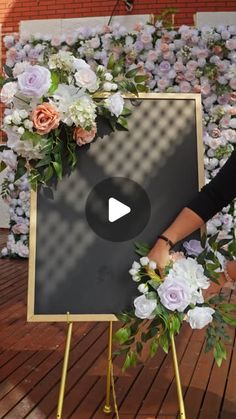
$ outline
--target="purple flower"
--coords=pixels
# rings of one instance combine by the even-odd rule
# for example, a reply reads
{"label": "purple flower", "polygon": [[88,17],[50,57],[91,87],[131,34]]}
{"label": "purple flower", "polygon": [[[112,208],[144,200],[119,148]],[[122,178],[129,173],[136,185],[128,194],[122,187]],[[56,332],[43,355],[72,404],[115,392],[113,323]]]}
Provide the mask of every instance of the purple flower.
{"label": "purple flower", "polygon": [[162,61],[159,66],[159,70],[163,73],[166,73],[170,71],[171,67],[170,63],[167,61]]}
{"label": "purple flower", "polygon": [[160,298],[162,304],[168,309],[172,311],[176,310],[182,313],[191,302],[192,292],[191,288],[188,285],[182,278],[174,277],[169,276],[165,280],[160,286],[157,291]]}
{"label": "purple flower", "polygon": [[51,84],[51,75],[50,71],[46,68],[38,65],[28,66],[24,72],[18,76],[18,85],[21,92],[26,96],[39,98],[43,96],[48,91]]}
{"label": "purple flower", "polygon": [[196,240],[190,240],[188,243],[187,241],[183,243],[183,246],[187,252],[188,255],[191,256],[198,256],[203,250],[202,246],[201,245],[200,241]]}

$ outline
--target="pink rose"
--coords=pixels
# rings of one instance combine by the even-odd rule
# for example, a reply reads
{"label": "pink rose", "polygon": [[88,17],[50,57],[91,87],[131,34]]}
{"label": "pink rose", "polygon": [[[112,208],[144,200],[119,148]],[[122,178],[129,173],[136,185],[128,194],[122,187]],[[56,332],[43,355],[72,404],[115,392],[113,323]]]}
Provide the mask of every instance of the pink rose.
{"label": "pink rose", "polygon": [[235,77],[231,79],[229,83],[230,87],[234,90],[236,90],[236,77]]}
{"label": "pink rose", "polygon": [[221,136],[221,132],[218,128],[214,128],[210,133],[210,134],[213,138],[217,138]]}
{"label": "pink rose", "polygon": [[201,93],[201,86],[199,85],[195,85],[193,88],[193,92],[196,93]]}
{"label": "pink rose", "polygon": [[61,36],[54,36],[51,41],[51,45],[57,47],[61,45],[62,41],[62,40]]}
{"label": "pink rose", "polygon": [[16,234],[28,234],[29,229],[27,225],[18,223],[19,224],[15,224],[12,228],[13,233]]}
{"label": "pink rose", "polygon": [[228,109],[227,112],[230,116],[232,116],[236,115],[236,107],[232,107]]}
{"label": "pink rose", "polygon": [[87,131],[80,127],[76,127],[74,131],[73,137],[77,144],[77,145],[81,146],[91,142],[94,139],[97,132],[97,129],[95,125],[90,131]]}
{"label": "pink rose", "polygon": [[212,50],[214,54],[219,55],[222,53],[222,47],[218,45],[214,46]]}
{"label": "pink rose", "polygon": [[143,23],[139,22],[135,24],[133,28],[134,31],[139,32],[141,31],[143,27]]}
{"label": "pink rose", "polygon": [[163,53],[168,52],[169,52],[170,47],[169,46],[168,44],[163,42],[163,43],[160,44],[160,49]]}
{"label": "pink rose", "polygon": [[180,88],[180,92],[185,93],[189,93],[191,90],[191,86],[189,82],[185,81],[181,81],[179,86]]}
{"label": "pink rose", "polygon": [[145,45],[150,44],[148,43],[152,42],[152,37],[151,35],[147,33],[143,33],[140,38],[141,42]]}
{"label": "pink rose", "polygon": [[226,116],[222,117],[220,121],[220,125],[224,128],[229,128],[230,124],[231,118],[227,117],[229,116]]}
{"label": "pink rose", "polygon": [[231,92],[230,94],[230,98],[232,102],[236,102],[236,92]]}
{"label": "pink rose", "polygon": [[225,44],[226,48],[231,51],[236,50],[236,39],[234,38],[230,39],[228,39]]}
{"label": "pink rose", "polygon": [[49,103],[41,103],[43,104],[37,106],[32,113],[32,120],[33,124],[36,129],[38,134],[43,135],[48,133],[59,126],[60,119],[60,115],[56,108],[51,104]]}

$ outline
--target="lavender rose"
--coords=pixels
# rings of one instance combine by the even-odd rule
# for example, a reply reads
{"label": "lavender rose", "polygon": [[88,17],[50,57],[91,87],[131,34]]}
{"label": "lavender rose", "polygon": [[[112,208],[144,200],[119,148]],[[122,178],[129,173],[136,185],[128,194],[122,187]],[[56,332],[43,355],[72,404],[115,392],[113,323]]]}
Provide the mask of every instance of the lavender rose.
{"label": "lavender rose", "polygon": [[183,243],[183,246],[187,252],[188,255],[191,256],[198,256],[203,250],[202,246],[201,245],[200,241],[196,240],[192,240],[188,241],[187,243],[187,241]]}
{"label": "lavender rose", "polygon": [[151,319],[155,317],[155,316],[156,315],[152,314],[157,305],[157,301],[153,299],[147,299],[145,295],[141,295],[134,300],[135,312],[136,317],[143,319]]}
{"label": "lavender rose", "polygon": [[38,65],[28,66],[24,72],[18,75],[18,86],[20,90],[25,96],[32,97],[40,98],[46,93],[47,93],[50,87],[51,83],[51,75],[50,71],[46,68]]}
{"label": "lavender rose", "polygon": [[157,291],[160,298],[162,304],[168,309],[172,311],[176,310],[182,313],[189,304],[190,304],[192,296],[192,292],[190,287],[188,285],[182,278],[174,277],[167,277],[163,283],[160,286]]}
{"label": "lavender rose", "polygon": [[195,307],[195,308],[188,311],[187,314],[187,319],[185,319],[189,322],[192,329],[200,329],[204,328],[207,324],[211,323],[213,319],[212,315],[214,314],[215,310],[209,307]]}

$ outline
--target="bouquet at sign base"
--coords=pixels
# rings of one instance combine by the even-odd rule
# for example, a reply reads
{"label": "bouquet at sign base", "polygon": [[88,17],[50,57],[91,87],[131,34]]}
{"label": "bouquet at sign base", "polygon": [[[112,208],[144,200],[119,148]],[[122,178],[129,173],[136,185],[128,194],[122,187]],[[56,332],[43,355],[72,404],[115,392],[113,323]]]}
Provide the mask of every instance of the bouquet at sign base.
{"label": "bouquet at sign base", "polygon": [[122,313],[117,317],[125,324],[114,334],[114,339],[121,346],[115,353],[125,355],[124,370],[130,366],[134,366],[141,359],[144,347],[148,346],[150,358],[154,356],[160,346],[167,354],[173,336],[179,333],[183,323],[187,322],[192,329],[206,329],[205,352],[212,351],[218,367],[227,356],[225,344],[230,338],[227,332],[227,326],[236,326],[236,316],[233,315],[236,310],[236,304],[226,302],[221,294],[204,298],[204,291],[210,287],[212,281],[218,283],[217,279],[221,270],[222,256],[232,259],[236,252],[236,242],[224,239],[217,241],[217,234],[207,241],[206,237],[202,237],[202,243],[194,240],[185,243],[184,246],[190,254],[178,252],[170,254],[170,263],[165,267],[164,275],[160,275],[155,262],[146,257],[149,248],[145,245],[136,245],[136,252],[143,256],[138,261],[134,261],[129,272],[133,279],[137,284],[137,290],[140,295],[135,298],[131,312]]}

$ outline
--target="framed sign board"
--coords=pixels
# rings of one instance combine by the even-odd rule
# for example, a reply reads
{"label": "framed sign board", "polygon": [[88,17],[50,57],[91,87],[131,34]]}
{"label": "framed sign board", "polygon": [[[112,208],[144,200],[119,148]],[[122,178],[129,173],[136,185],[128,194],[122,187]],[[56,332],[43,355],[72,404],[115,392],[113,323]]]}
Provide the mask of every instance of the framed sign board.
{"label": "framed sign board", "polygon": [[[78,161],[75,171],[65,176],[48,194],[48,189],[41,188],[31,194],[30,242],[28,301],[28,321],[66,321],[68,311],[71,321],[107,321],[116,320],[116,314],[130,308],[133,300],[137,295],[137,288],[128,272],[135,257],[134,242],[145,242],[153,245],[157,236],[165,229],[178,213],[196,194],[203,185],[204,177],[200,94],[155,94],[141,94],[131,100],[132,115],[128,119],[129,131],[121,131],[111,132],[103,121],[98,127],[99,137],[95,142],[78,150]],[[129,102],[132,96],[126,96],[125,100]]]}

